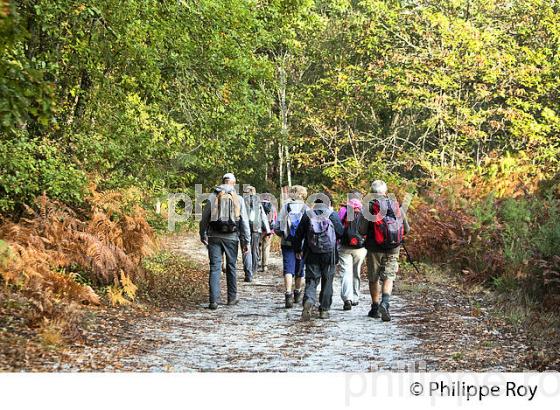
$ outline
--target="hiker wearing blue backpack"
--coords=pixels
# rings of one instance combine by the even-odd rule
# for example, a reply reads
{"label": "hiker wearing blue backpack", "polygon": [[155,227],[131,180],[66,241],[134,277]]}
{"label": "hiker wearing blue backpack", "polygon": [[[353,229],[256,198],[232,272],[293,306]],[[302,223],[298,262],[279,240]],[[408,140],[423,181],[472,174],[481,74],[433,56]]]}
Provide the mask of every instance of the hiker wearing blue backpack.
{"label": "hiker wearing blue backpack", "polygon": [[377,180],[372,183],[372,200],[368,202],[367,209],[359,225],[359,233],[366,236],[365,245],[367,252],[366,258],[370,293],[372,302],[368,316],[372,318],[380,318],[384,321],[391,321],[389,310],[393,284],[399,268],[399,258],[400,248],[404,235],[408,233],[410,229],[406,216],[402,211],[397,200],[388,196],[386,182]]}
{"label": "hiker wearing blue backpack", "polygon": [[290,187],[288,200],[282,207],[278,216],[278,220],[275,226],[275,233],[281,237],[281,248],[283,263],[283,270],[285,289],[285,308],[292,308],[295,303],[301,303],[303,295],[302,291],[304,274],[303,263],[301,257],[297,255],[294,247],[295,233],[304,215],[308,208],[304,201],[307,196],[307,189],[300,185],[295,185]]}
{"label": "hiker wearing blue backpack", "polygon": [[347,311],[358,305],[360,294],[360,278],[361,268],[367,253],[365,246],[365,236],[360,234],[358,229],[361,218],[363,218],[362,211],[362,203],[356,196],[351,194],[347,203],[341,207],[338,214],[344,227],[344,231],[339,252],[339,270],[341,278],[341,297],[343,301],[343,309]]}
{"label": "hiker wearing blue backpack", "polygon": [[321,288],[319,297],[320,307],[320,319],[328,319],[332,301],[334,276],[338,259],[337,240],[341,238],[344,230],[338,215],[330,206],[332,199],[327,193],[317,194],[313,209],[308,210],[303,217],[296,231],[295,247],[296,251],[305,261],[306,272],[305,281],[304,305],[302,315],[302,320],[309,320],[317,298],[317,288],[320,282]]}

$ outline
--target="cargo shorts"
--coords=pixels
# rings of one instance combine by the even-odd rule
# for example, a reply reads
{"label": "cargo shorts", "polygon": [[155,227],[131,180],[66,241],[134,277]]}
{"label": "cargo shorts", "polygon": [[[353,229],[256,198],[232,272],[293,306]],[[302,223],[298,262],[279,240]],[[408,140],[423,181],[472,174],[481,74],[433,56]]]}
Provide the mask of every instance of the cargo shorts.
{"label": "cargo shorts", "polygon": [[366,259],[367,263],[368,282],[374,282],[378,281],[382,282],[386,279],[395,280],[399,267],[398,263],[399,259],[399,253],[395,251],[397,253],[391,253],[368,251]]}

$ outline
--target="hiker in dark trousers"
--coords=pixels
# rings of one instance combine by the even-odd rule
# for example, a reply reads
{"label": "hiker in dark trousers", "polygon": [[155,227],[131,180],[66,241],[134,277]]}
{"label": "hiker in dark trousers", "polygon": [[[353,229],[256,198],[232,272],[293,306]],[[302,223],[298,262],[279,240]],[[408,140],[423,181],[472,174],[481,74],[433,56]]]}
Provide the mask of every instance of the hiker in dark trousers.
{"label": "hiker in dark trousers", "polygon": [[271,230],[269,225],[267,216],[262,206],[260,198],[256,193],[255,187],[249,185],[244,188],[244,198],[246,206],[251,236],[250,252],[243,254],[243,261],[245,277],[244,282],[252,282],[258,267],[260,256],[261,233],[271,234]]}
{"label": "hiker in dark trousers", "polygon": [[329,319],[329,311],[332,303],[333,283],[336,267],[338,261],[337,240],[342,237],[344,230],[338,215],[330,206],[332,199],[327,193],[318,194],[313,208],[305,213],[296,231],[294,246],[296,251],[305,261],[306,272],[305,277],[305,290],[303,299],[304,305],[302,315],[302,320],[310,320],[311,312],[316,302],[317,285],[322,284],[319,298],[320,306],[320,319]]}
{"label": "hiker in dark trousers", "polygon": [[395,199],[388,196],[386,183],[380,180],[372,182],[372,194],[367,196],[372,198],[367,205],[367,214],[365,208],[359,226],[359,233],[366,236],[365,247],[367,251],[366,258],[370,293],[372,300],[371,309],[368,314],[370,318],[380,318],[384,321],[391,321],[389,310],[393,284],[399,268],[399,259],[400,247],[404,235],[408,233],[410,229],[406,216]]}
{"label": "hiker in dark trousers", "polygon": [[235,192],[235,176],[229,172],[223,176],[223,183],[215,188],[214,192],[210,196],[203,210],[199,228],[200,240],[207,246],[210,263],[209,282],[210,293],[209,298],[209,308],[213,310],[217,309],[220,298],[220,281],[222,261],[222,253],[225,253],[226,260],[227,300],[227,305],[234,305],[238,304],[237,291],[237,285],[236,264],[240,242],[243,253],[249,253],[250,235],[249,225],[244,200]]}

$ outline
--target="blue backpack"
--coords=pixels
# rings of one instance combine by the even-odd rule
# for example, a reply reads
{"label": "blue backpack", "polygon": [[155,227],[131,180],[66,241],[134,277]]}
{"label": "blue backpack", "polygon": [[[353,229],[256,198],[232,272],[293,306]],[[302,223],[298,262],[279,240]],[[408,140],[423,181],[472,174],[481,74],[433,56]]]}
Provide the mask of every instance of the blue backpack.
{"label": "blue backpack", "polygon": [[322,216],[324,217],[314,217],[310,219],[309,226],[306,238],[309,250],[313,253],[324,254],[334,252],[337,244],[336,235],[332,221],[328,217]]}
{"label": "blue backpack", "polygon": [[305,206],[302,204],[301,210],[297,211],[291,208],[291,204],[287,204],[287,211],[289,231],[289,238],[295,238],[296,231],[300,223],[302,218],[305,211]]}

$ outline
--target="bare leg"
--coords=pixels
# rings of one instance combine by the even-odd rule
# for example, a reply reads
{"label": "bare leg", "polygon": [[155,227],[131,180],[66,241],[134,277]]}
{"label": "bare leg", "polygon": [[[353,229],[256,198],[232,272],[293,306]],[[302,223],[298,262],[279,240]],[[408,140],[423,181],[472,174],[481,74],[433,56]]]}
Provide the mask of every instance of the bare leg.
{"label": "bare leg", "polygon": [[304,278],[300,277],[296,277],[295,280],[295,289],[298,290],[302,290],[303,282]]}
{"label": "bare leg", "polygon": [[383,284],[383,286],[382,293],[391,295],[392,294],[393,284],[393,280],[391,279],[386,279]]}
{"label": "bare leg", "polygon": [[[292,287],[293,277],[291,274],[286,274],[284,275],[284,279],[285,289],[286,293],[290,293],[292,291]],[[296,280],[297,282],[297,279]]]}
{"label": "bare leg", "polygon": [[370,294],[372,301],[373,304],[379,304],[381,299],[381,285],[378,279],[375,281],[371,281],[369,282],[369,286]]}

